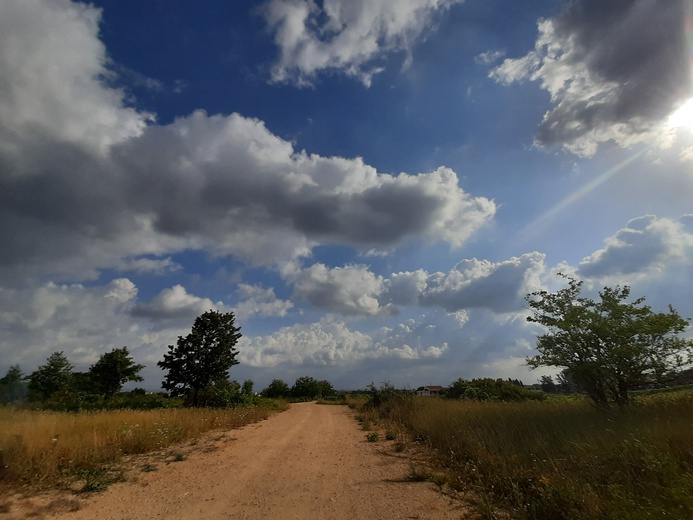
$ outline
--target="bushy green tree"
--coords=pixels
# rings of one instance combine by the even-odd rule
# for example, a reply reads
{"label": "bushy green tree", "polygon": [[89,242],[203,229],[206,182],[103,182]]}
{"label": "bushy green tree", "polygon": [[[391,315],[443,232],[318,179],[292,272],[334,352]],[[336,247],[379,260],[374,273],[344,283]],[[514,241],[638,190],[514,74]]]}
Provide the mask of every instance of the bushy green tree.
{"label": "bushy green tree", "polygon": [[58,391],[64,391],[68,389],[71,382],[73,367],[64,355],[63,351],[52,353],[47,359],[46,364],[39,367],[27,377],[29,384],[29,391],[31,399],[45,401]]}
{"label": "bushy green tree", "polygon": [[126,346],[121,348],[116,348],[109,352],[102,354],[98,361],[90,367],[88,374],[93,386],[93,392],[103,395],[107,399],[109,399],[121,390],[122,386],[129,381],[144,381],[139,372],[144,368],[144,365],[136,364],[128,351]]}
{"label": "bushy green tree", "polygon": [[333,386],[329,381],[325,380],[319,380],[318,383],[318,396],[325,397],[332,397],[336,395],[336,391],[334,390]]}
{"label": "bushy green tree", "polygon": [[251,396],[254,395],[254,385],[253,381],[248,379],[243,382],[241,389],[241,393],[247,396]]}
{"label": "bushy green tree", "polygon": [[26,396],[27,390],[27,386],[24,381],[24,376],[18,364],[8,368],[8,371],[4,377],[0,379],[0,403],[10,403],[20,401]]}
{"label": "bushy green tree", "polygon": [[291,390],[292,397],[299,398],[314,398],[320,395],[320,385],[317,380],[309,376],[298,377]]}
{"label": "bushy green tree", "polygon": [[336,395],[336,393],[331,383],[326,380],[317,380],[313,377],[305,376],[297,379],[291,389],[290,393],[292,397],[303,399],[307,398],[330,397]]}
{"label": "bushy green tree", "polygon": [[580,385],[598,406],[606,408],[611,401],[622,407],[629,403],[629,390],[647,380],[661,380],[692,360],[693,340],[678,338],[688,325],[688,320],[684,319],[670,306],[667,313],[655,312],[639,298],[629,304],[630,287],[606,287],[599,293],[599,301],[580,296],[583,282],[567,276],[568,286],[554,293],[542,291],[529,294],[526,298],[533,313],[527,320],[546,326],[547,333],[539,336],[537,343],[538,354],[527,358],[527,364],[532,368],[549,366],[566,368],[575,382]]}
{"label": "bushy green tree", "polygon": [[179,337],[176,346],[169,345],[169,351],[157,365],[168,372],[162,386],[174,396],[192,396],[192,405],[197,406],[200,391],[210,386],[227,380],[229,368],[239,363],[236,359],[237,352],[235,346],[241,336],[240,328],[235,326],[235,317],[233,313],[221,313],[217,311],[208,311],[196,318],[191,333],[184,337]]}
{"label": "bushy green tree", "polygon": [[282,380],[274,379],[261,393],[263,397],[272,398],[278,398],[287,397],[291,394],[291,390],[287,383]]}
{"label": "bushy green tree", "polygon": [[548,375],[543,375],[539,380],[541,387],[542,391],[546,393],[553,394],[557,393],[557,387],[553,380],[552,376]]}

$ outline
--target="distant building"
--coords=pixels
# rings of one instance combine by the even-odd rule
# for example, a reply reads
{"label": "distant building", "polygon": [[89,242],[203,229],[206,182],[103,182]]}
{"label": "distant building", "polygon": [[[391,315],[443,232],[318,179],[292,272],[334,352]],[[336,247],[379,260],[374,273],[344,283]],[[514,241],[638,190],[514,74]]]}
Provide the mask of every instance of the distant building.
{"label": "distant building", "polygon": [[440,395],[445,392],[446,388],[439,386],[425,386],[417,388],[416,393],[417,396],[436,396]]}

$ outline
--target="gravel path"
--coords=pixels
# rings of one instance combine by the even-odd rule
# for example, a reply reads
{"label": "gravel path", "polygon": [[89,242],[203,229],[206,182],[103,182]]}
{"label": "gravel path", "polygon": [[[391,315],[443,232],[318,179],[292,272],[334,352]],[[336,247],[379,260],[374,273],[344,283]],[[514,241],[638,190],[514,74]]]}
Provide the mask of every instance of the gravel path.
{"label": "gravel path", "polygon": [[50,517],[67,520],[220,519],[328,519],[332,520],[423,519],[459,519],[465,516],[464,504],[438,492],[434,483],[406,482],[410,469],[408,461],[393,452],[390,442],[369,443],[347,407],[304,403],[291,405],[290,409],[265,421],[209,438],[182,462],[159,463],[154,471],[133,473],[134,477],[80,501],[79,511],[55,514]]}

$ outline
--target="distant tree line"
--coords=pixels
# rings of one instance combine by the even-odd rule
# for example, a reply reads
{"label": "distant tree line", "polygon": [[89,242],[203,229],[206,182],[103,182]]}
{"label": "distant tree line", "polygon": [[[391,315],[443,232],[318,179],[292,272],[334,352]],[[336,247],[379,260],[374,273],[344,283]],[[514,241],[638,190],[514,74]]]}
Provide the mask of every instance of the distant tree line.
{"label": "distant tree line", "polygon": [[0,381],[0,404],[18,403],[26,400],[47,409],[76,410],[118,407],[149,408],[180,405],[225,407],[252,404],[263,398],[288,398],[302,400],[334,396],[336,393],[330,382],[306,376],[298,378],[292,387],[277,379],[259,394],[255,393],[253,380],[246,380],[242,383],[229,379],[229,369],[238,363],[236,345],[241,336],[240,328],[235,326],[235,314],[209,311],[197,317],[189,335],[179,337],[176,345],[169,345],[168,351],[157,365],[167,372],[162,385],[172,400],[161,394],[150,394],[139,388],[125,395],[121,391],[124,383],[143,381],[140,372],[146,367],[135,362],[126,347],[117,348],[105,353],[85,372],[78,372],[62,351],[55,352],[48,357],[45,364],[25,376],[18,365],[12,366]]}
{"label": "distant tree line", "polygon": [[101,407],[118,393],[127,381],[143,381],[139,373],[145,366],[134,362],[125,346],[103,354],[99,358],[86,372],[77,372],[62,351],[55,352],[48,357],[45,364],[40,366],[30,374],[24,375],[18,365],[12,366],[4,377],[0,379],[0,401],[5,404],[21,402],[25,400],[42,405],[47,408],[71,409],[94,408]]}
{"label": "distant tree line", "polygon": [[293,386],[289,387],[287,383],[279,379],[274,380],[262,391],[261,395],[268,398],[290,398],[302,400],[330,397],[334,397],[336,393],[331,383],[325,380],[317,380],[308,376],[298,377]]}

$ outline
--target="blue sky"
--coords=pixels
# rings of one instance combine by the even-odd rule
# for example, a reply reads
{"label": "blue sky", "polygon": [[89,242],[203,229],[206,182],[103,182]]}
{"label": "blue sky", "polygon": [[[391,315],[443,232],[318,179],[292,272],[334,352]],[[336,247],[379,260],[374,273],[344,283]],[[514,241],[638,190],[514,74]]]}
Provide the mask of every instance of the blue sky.
{"label": "blue sky", "polygon": [[459,377],[513,377],[532,383],[545,371],[530,372],[524,365],[541,330],[526,321],[526,293],[561,288],[560,271],[583,279],[589,292],[613,284],[628,285],[658,310],[671,303],[686,317],[693,317],[690,293],[693,270],[693,10],[685,0],[564,1],[387,0],[137,1],[6,0],[0,4],[0,349],[0,372],[17,363],[29,373],[59,349],[81,370],[107,351],[125,345],[145,368],[146,387],[157,389],[163,375],[156,366],[169,344],[188,332],[196,316],[209,309],[235,312],[243,333],[232,379],[253,379],[259,389],[277,377],[290,383],[303,374],[329,380],[342,389],[388,380],[397,385],[447,384]]}

